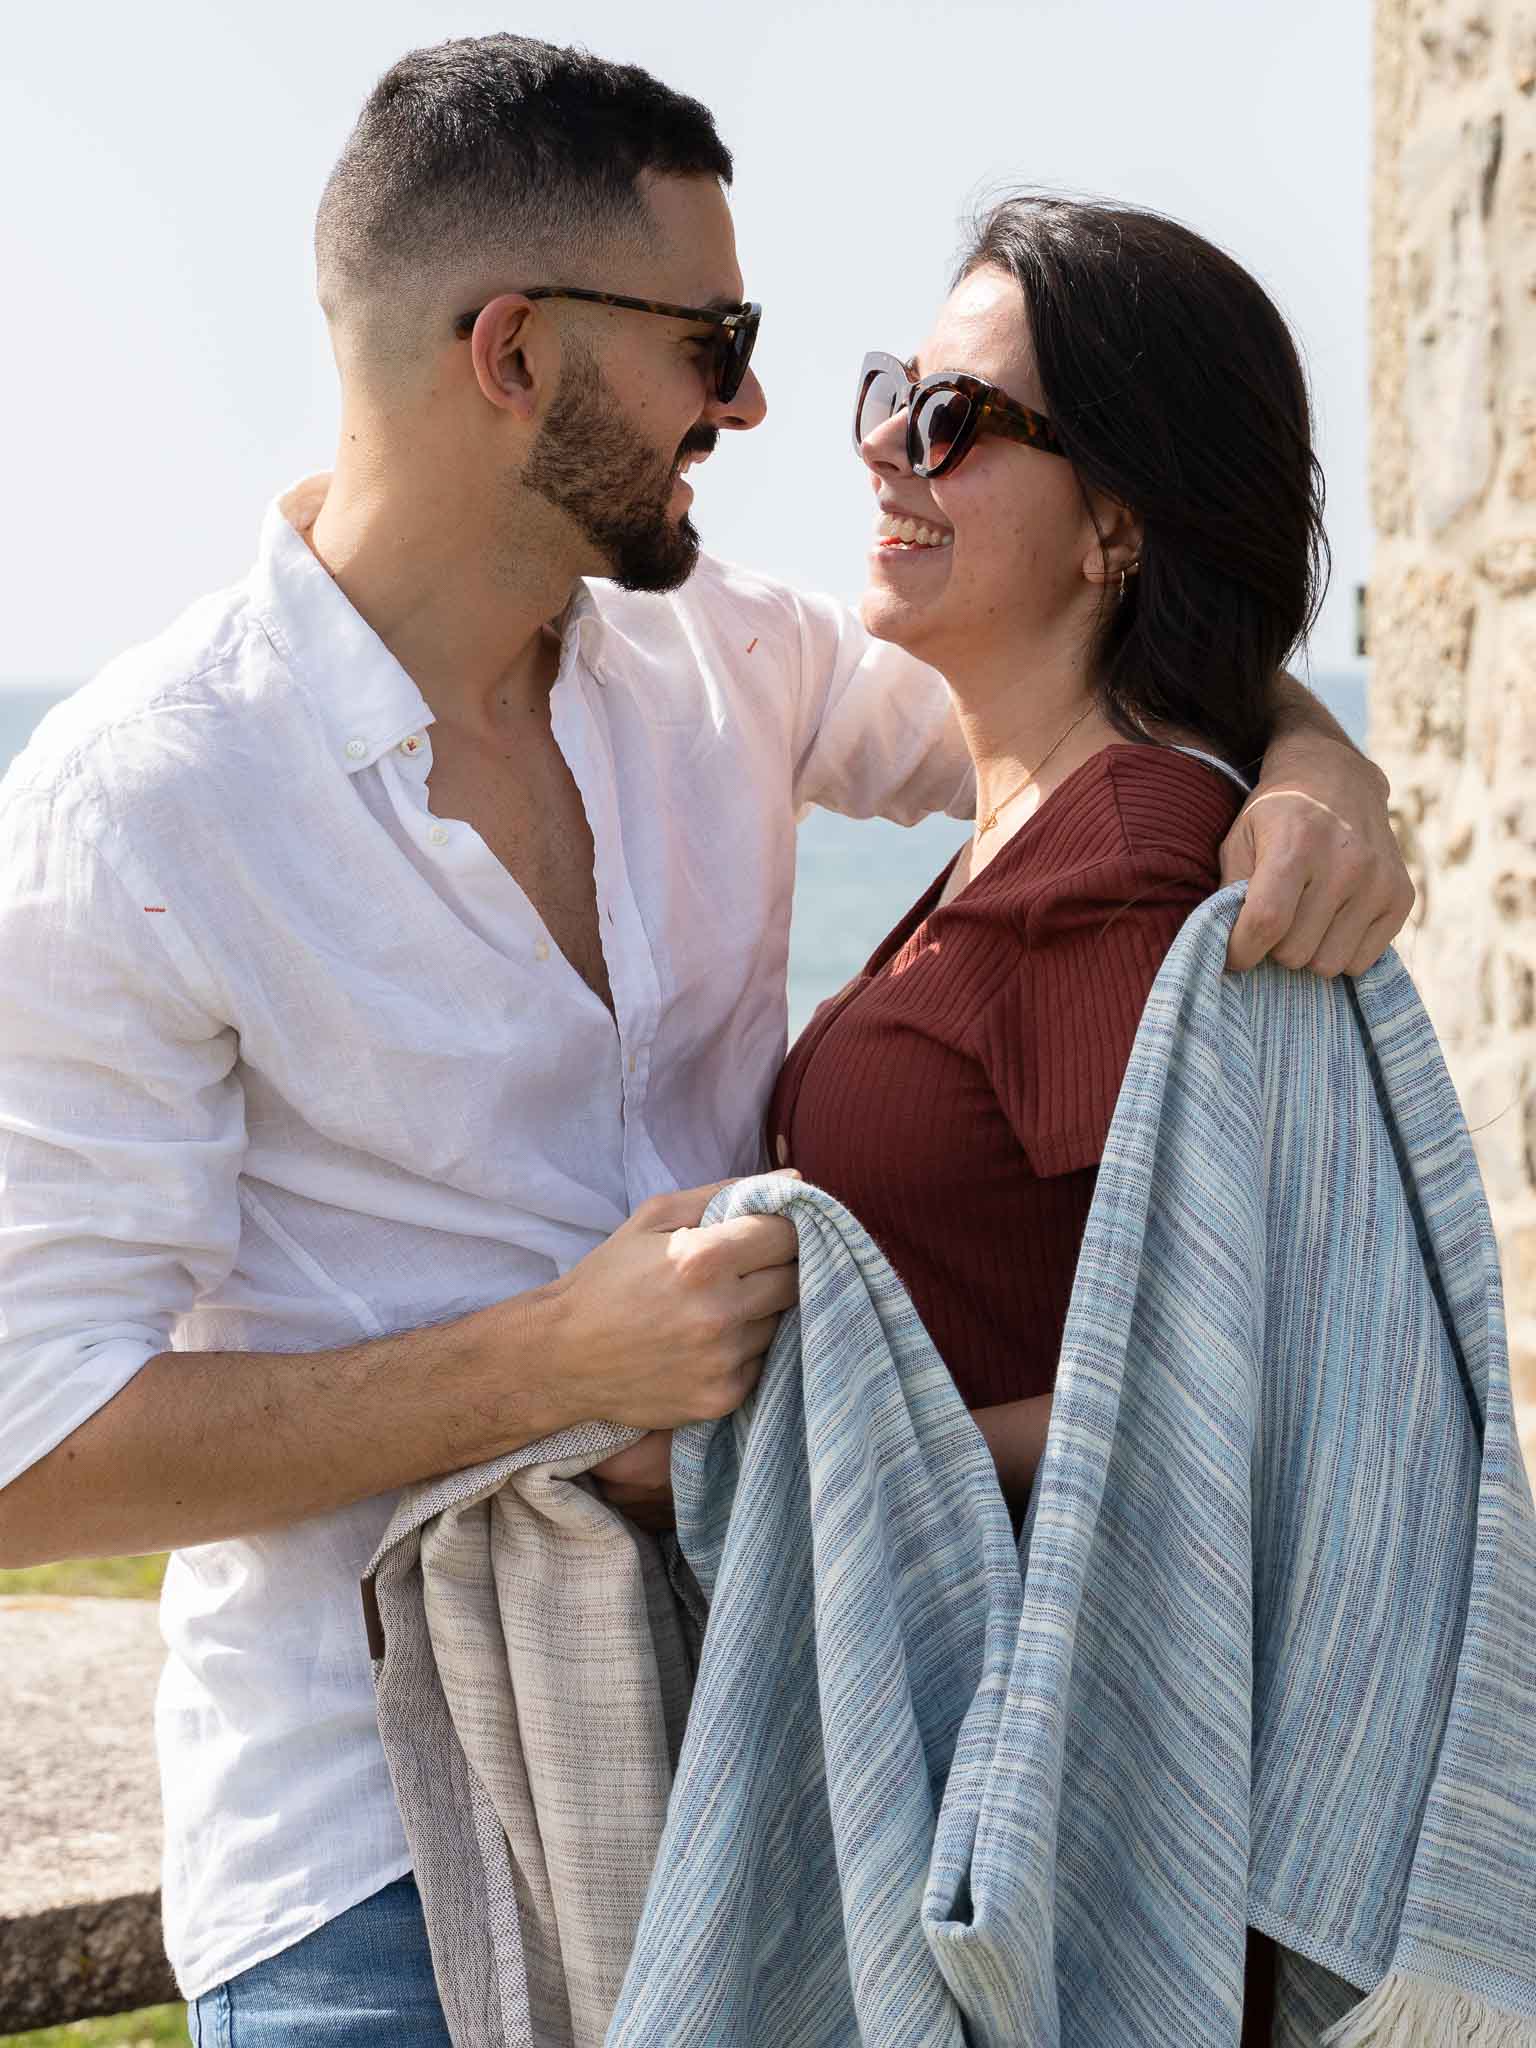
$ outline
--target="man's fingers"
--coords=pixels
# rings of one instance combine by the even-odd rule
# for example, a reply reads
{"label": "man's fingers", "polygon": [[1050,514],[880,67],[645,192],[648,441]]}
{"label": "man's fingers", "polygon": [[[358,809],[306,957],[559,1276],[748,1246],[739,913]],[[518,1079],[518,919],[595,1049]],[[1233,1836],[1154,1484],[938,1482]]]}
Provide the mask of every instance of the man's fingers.
{"label": "man's fingers", "polygon": [[799,1297],[798,1268],[794,1264],[780,1265],[743,1276],[738,1299],[744,1316],[752,1320],[773,1317],[796,1305]]}
{"label": "man's fingers", "polygon": [[1338,893],[1326,880],[1314,879],[1305,886],[1299,899],[1289,929],[1271,946],[1270,955],[1279,965],[1292,969],[1306,969],[1322,946],[1340,909]]}
{"label": "man's fingers", "polygon": [[678,1229],[698,1227],[710,1203],[721,1190],[731,1184],[728,1179],[708,1186],[651,1197],[635,1211],[631,1222],[646,1230],[662,1234]]}
{"label": "man's fingers", "polygon": [[1364,974],[1381,959],[1401,929],[1403,921],[1396,904],[1392,909],[1372,923],[1358,943],[1344,971],[1354,977]]}
{"label": "man's fingers", "polygon": [[[694,1250],[727,1254],[740,1274],[796,1259],[799,1238],[792,1222],[781,1216],[740,1216],[704,1228]],[[709,1186],[650,1198],[634,1212],[633,1224],[662,1236],[679,1230],[698,1230],[710,1202],[723,1189],[733,1184],[728,1180]]]}
{"label": "man's fingers", "polygon": [[782,1267],[796,1259],[798,1254],[798,1236],[793,1224],[783,1216],[741,1216],[708,1228],[699,1239],[699,1250],[717,1254],[738,1273],[744,1275],[772,1267]]}
{"label": "man's fingers", "polygon": [[1239,815],[1219,849],[1220,879],[1224,887],[1237,881],[1249,879],[1254,872],[1255,852],[1252,830],[1248,810],[1244,809]]}
{"label": "man's fingers", "polygon": [[739,1391],[731,1407],[739,1406],[756,1384],[762,1363],[777,1331],[780,1317],[774,1314],[761,1319],[744,1323],[737,1328],[735,1349],[739,1378]]}
{"label": "man's fingers", "polygon": [[1297,902],[1281,891],[1273,901],[1256,897],[1254,884],[1229,940],[1227,964],[1231,971],[1245,971],[1271,954],[1278,964],[1292,969],[1308,969],[1326,978],[1362,974],[1379,960],[1401,928],[1402,919],[1396,902],[1383,914],[1373,915],[1373,905],[1360,909],[1355,899],[1347,900],[1342,908],[1332,909],[1332,899],[1320,884],[1305,885]]}
{"label": "man's fingers", "polygon": [[1231,971],[1245,971],[1261,962],[1292,928],[1305,886],[1305,871],[1299,863],[1290,867],[1271,862],[1262,875],[1250,882],[1249,890],[1229,939],[1227,966]]}
{"label": "man's fingers", "polygon": [[1353,902],[1345,904],[1333,919],[1319,945],[1304,965],[1322,978],[1331,979],[1351,971],[1351,963],[1357,955],[1374,920],[1370,906],[1361,907]]}

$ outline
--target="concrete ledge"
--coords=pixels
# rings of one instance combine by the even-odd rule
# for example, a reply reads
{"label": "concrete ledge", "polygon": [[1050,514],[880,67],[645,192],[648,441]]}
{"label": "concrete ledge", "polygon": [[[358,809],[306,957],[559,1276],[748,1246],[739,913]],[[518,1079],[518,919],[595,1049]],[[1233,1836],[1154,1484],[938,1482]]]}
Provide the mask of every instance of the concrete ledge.
{"label": "concrete ledge", "polygon": [[160,1895],[155,1891],[0,1922],[0,2032],[20,2032],[172,2002],[179,1996],[161,1945]]}
{"label": "concrete ledge", "polygon": [[161,1823],[152,1737],[153,1698],[163,1654],[153,1602],[21,1596],[0,1600],[0,1902],[0,2032],[20,2031],[170,2001],[176,1994],[161,1943],[158,1888]]}

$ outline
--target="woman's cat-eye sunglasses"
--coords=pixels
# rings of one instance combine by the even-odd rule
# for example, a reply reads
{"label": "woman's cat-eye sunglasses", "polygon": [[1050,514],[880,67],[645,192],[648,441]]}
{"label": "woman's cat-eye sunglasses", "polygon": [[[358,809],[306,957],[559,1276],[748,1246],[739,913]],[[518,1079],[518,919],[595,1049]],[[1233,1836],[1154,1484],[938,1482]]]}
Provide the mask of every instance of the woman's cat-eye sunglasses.
{"label": "woman's cat-eye sunglasses", "polygon": [[980,433],[1005,435],[1048,453],[1064,456],[1064,450],[1048,418],[1015,401],[986,381],[963,372],[943,371],[919,379],[897,358],[882,352],[870,352],[863,360],[854,417],[854,446],[859,453],[867,437],[903,408],[907,409],[906,454],[913,475],[926,480],[953,472]]}

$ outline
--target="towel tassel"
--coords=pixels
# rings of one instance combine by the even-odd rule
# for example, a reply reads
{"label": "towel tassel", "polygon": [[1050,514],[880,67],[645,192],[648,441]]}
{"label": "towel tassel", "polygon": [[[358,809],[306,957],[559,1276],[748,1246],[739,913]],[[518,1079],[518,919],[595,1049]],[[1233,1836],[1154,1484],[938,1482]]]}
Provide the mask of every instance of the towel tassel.
{"label": "towel tassel", "polygon": [[1319,2048],[1464,2048],[1536,2048],[1536,2021],[1496,2008],[1477,1996],[1414,1973],[1390,1972],[1372,1994],[1320,2037]]}

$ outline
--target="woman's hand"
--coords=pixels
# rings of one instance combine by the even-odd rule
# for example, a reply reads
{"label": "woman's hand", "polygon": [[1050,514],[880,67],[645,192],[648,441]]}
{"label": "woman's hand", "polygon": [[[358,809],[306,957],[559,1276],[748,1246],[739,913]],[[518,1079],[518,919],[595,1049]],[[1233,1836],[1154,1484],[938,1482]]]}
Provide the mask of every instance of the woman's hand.
{"label": "woman's hand", "polygon": [[1282,679],[1280,719],[1257,786],[1220,851],[1223,883],[1250,879],[1248,895],[1231,934],[1226,965],[1241,972],[1269,956],[1288,968],[1306,968],[1326,978],[1363,972],[1378,960],[1411,914],[1416,895],[1391,829],[1386,776],[1357,749],[1310,693],[1289,677]]}
{"label": "woman's hand", "polygon": [[597,1482],[602,1497],[627,1519],[657,1534],[676,1528],[670,1476],[672,1430],[653,1431],[589,1469],[588,1475]]}

